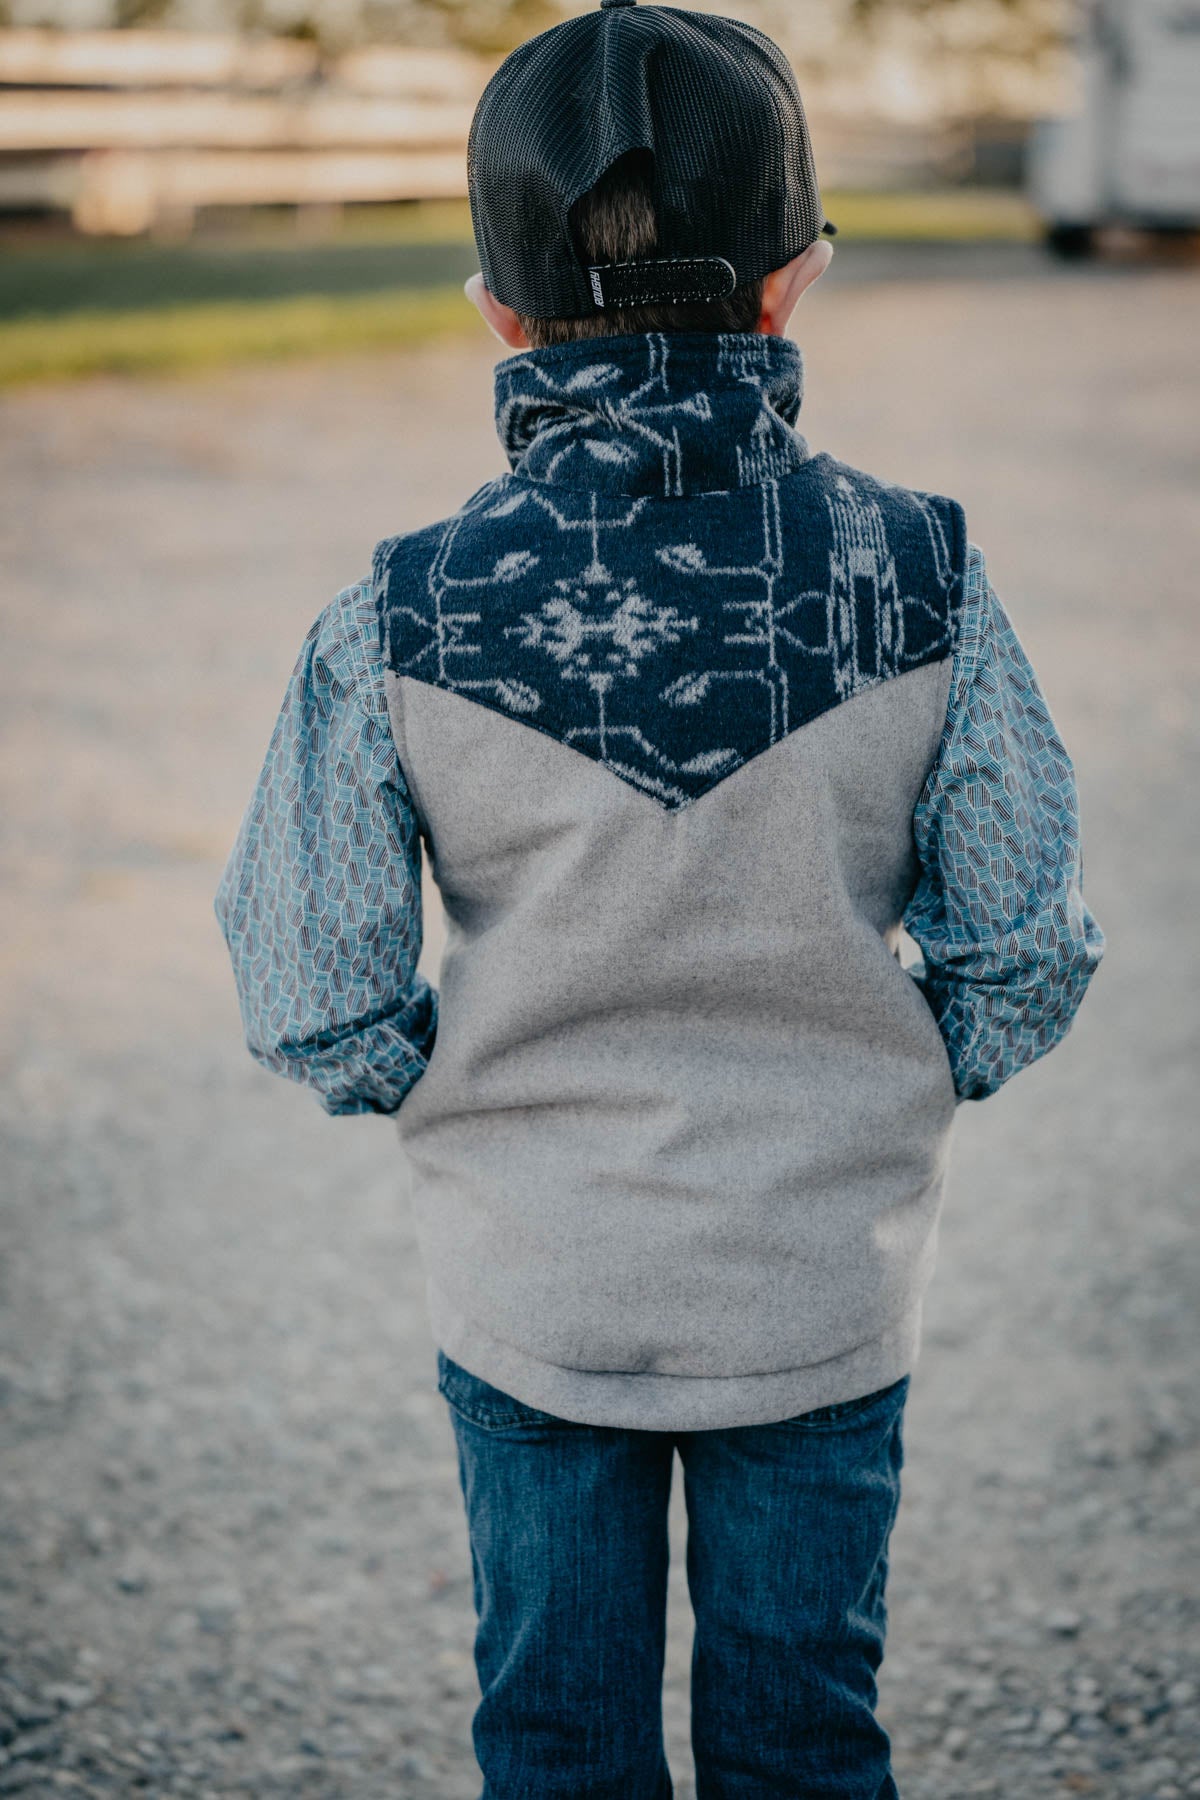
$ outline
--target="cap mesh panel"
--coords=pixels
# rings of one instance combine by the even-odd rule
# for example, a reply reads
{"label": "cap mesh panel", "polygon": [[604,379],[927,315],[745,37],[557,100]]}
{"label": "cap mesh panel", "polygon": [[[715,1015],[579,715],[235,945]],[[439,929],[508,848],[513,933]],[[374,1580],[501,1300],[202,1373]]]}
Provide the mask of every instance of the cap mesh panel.
{"label": "cap mesh panel", "polygon": [[739,21],[669,7],[614,5],[564,22],[517,48],[498,69],[479,100],[468,140],[468,187],[481,269],[491,292],[516,311],[536,318],[574,318],[597,310],[587,272],[576,253],[568,222],[569,209],[621,155],[638,148],[653,151],[653,191],[659,222],[658,258],[721,256],[733,266],[739,283],[755,280],[790,260],[820,236],[825,220],[803,106],[789,62],[766,35]]}

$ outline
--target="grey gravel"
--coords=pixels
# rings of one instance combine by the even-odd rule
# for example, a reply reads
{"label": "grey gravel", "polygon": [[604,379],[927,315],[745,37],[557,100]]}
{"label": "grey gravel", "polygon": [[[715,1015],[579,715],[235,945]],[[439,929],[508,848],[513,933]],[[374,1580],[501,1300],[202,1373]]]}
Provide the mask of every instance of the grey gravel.
{"label": "grey gravel", "polygon": [[[115,379],[9,395],[0,406],[0,530],[6,630],[0,835],[7,930],[0,967],[0,1255],[0,1793],[195,1800],[474,1800],[472,1606],[452,1439],[438,1394],[401,1164],[386,1122],[327,1120],[307,1096],[260,1073],[245,1055],[210,898],[302,635],[329,596],[364,573],[376,538],[437,516],[502,466],[490,423],[490,343],[482,337],[417,353],[133,384]],[[1110,956],[1064,1049],[985,1106],[961,1108],[939,1259],[908,1415],[904,1503],[892,1546],[890,1646],[880,1693],[904,1800],[1200,1795],[1200,1417],[1196,1197],[1198,748],[1196,271],[1135,268],[1053,271],[1017,253],[878,261],[871,279],[834,272],[802,306],[809,436],[876,473],[960,496],[1080,770],[1089,897],[1110,936]],[[694,1795],[687,1749],[688,1628],[680,1493],[675,1496],[666,1709],[669,1748],[681,1800]],[[440,937],[433,909],[425,967],[435,969]]]}

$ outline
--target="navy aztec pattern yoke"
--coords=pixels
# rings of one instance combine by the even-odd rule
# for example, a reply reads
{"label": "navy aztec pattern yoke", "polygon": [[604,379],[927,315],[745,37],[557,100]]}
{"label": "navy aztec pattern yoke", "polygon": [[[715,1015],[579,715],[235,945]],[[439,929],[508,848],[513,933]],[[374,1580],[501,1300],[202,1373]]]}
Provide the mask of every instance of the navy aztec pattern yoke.
{"label": "navy aztec pattern yoke", "polygon": [[512,472],[484,486],[450,520],[378,545],[372,571],[385,666],[505,713],[594,759],[668,809],[681,809],[789,733],[869,687],[952,653],[961,615],[967,539],[962,511],[953,500],[887,484],[824,454],[813,455],[794,427],[802,390],[801,352],[788,340],[751,334],[647,334],[562,346],[508,359],[496,367],[497,420]]}

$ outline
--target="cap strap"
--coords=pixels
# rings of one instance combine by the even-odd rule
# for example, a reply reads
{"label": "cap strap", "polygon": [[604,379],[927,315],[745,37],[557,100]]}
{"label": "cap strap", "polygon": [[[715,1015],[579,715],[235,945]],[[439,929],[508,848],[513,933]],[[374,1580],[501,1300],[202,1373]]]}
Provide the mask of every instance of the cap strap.
{"label": "cap strap", "polygon": [[588,267],[587,271],[596,308],[605,310],[655,304],[718,300],[732,294],[737,284],[736,270],[725,258],[709,257],[643,260]]}

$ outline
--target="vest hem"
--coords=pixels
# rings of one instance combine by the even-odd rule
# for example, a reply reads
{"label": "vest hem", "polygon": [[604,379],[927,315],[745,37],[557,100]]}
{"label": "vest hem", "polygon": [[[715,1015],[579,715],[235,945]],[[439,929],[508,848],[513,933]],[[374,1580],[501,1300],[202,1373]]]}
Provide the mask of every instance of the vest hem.
{"label": "vest hem", "polygon": [[911,1371],[919,1357],[923,1296],[876,1337],[822,1362],[774,1372],[729,1376],[687,1376],[651,1372],[587,1371],[550,1364],[500,1340],[463,1315],[430,1278],[427,1282],[427,1301],[434,1338],[444,1353],[471,1373],[527,1405],[580,1424],[661,1431],[689,1431],[774,1423],[813,1409],[854,1400],[889,1385]]}

